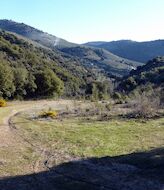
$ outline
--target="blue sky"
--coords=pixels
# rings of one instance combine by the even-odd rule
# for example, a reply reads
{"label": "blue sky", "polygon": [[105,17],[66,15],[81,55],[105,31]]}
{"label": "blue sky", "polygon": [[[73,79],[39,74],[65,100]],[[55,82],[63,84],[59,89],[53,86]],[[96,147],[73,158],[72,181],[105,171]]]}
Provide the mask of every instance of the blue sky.
{"label": "blue sky", "polygon": [[139,41],[143,41],[157,39],[164,39],[164,0],[2,0],[0,6],[0,19],[11,19],[18,22],[23,22],[49,33],[76,43],[81,43],[89,41],[108,41],[124,39],[130,39]]}

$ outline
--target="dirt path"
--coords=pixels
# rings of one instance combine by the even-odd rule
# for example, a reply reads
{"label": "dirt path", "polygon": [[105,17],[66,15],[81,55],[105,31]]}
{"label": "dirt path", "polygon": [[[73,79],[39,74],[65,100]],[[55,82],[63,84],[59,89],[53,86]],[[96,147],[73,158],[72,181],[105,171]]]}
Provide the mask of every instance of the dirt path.
{"label": "dirt path", "polygon": [[10,129],[9,125],[9,121],[10,117],[11,117],[18,112],[16,110],[12,110],[11,114],[7,116],[3,119],[3,124],[0,125],[0,147],[5,147],[14,146],[17,142],[18,144],[18,138],[16,138],[16,137],[12,132]]}
{"label": "dirt path", "polygon": [[[46,155],[46,150],[43,150],[42,147],[35,147],[27,141],[25,137],[22,137],[19,133],[19,131],[11,129],[10,122],[11,119],[12,121],[12,117],[20,112],[33,109],[41,109],[50,107],[54,107],[56,109],[64,109],[66,105],[70,105],[71,107],[71,101],[64,100],[56,101],[51,101],[44,100],[40,101],[18,102],[14,102],[10,103],[8,107],[2,109],[3,112],[6,113],[2,120],[2,117],[1,120],[3,123],[1,121],[0,128],[0,177],[13,175],[19,175],[31,173],[36,173],[40,171],[42,171],[46,169],[44,165],[43,165]],[[26,161],[27,157],[26,153],[28,150],[32,150],[31,156],[35,155],[39,158],[36,161],[34,158],[34,163],[25,163],[29,160]],[[25,162],[24,166],[22,167],[20,163],[18,166],[18,163],[22,162],[23,159]],[[14,174],[13,173],[14,170]]]}
{"label": "dirt path", "polygon": [[[17,138],[15,138],[15,136],[11,131],[9,126],[9,122],[10,118],[14,116],[16,114],[20,112],[32,109],[42,109],[46,107],[54,107],[58,108],[63,107],[67,105],[71,105],[71,101],[64,100],[58,101],[50,101],[45,100],[41,101],[36,101],[24,102],[16,103],[16,105],[11,105],[10,113],[3,118],[3,124],[0,124],[0,147],[3,146],[7,146],[13,144],[13,142],[15,143]],[[6,109],[5,107],[4,109]]]}

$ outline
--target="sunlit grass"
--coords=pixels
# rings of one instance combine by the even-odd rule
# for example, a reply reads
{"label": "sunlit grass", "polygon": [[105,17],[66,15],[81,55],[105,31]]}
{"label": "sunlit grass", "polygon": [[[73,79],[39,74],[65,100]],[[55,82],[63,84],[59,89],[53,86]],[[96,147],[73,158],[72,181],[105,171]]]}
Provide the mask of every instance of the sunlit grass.
{"label": "sunlit grass", "polygon": [[164,145],[164,118],[155,120],[151,120],[143,122],[138,120],[129,120],[115,119],[108,121],[86,121],[85,119],[79,118],[65,119],[61,121],[60,120],[46,121],[32,121],[28,120],[24,117],[21,116],[14,119],[14,121],[19,123],[19,130],[34,143],[38,143],[39,142],[42,146],[47,147],[53,151],[53,149],[60,151],[64,151],[68,154],[75,156],[82,157],[90,157],[95,156],[99,157],[106,156],[111,156],[120,155],[140,151],[147,150]]}

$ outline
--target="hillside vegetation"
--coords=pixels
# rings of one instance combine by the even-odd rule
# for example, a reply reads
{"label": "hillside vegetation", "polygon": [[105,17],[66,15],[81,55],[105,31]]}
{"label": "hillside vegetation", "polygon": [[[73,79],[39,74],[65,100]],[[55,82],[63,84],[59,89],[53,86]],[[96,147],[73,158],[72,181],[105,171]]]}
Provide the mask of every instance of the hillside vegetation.
{"label": "hillside vegetation", "polygon": [[164,93],[163,95],[164,87],[164,57],[157,57],[148,62],[147,64],[141,67],[138,67],[137,70],[134,70],[130,72],[129,76],[124,78],[120,83],[118,87],[118,89],[125,93],[126,94],[133,93],[150,93],[153,91],[155,91],[155,95],[156,97],[160,95],[161,93],[161,100],[163,103],[164,97]]}
{"label": "hillside vegetation", "polygon": [[26,40],[19,38],[13,34],[2,31],[0,31],[0,92],[0,96],[3,96],[5,98],[27,98],[52,96],[56,95],[57,96],[63,95],[68,96],[75,96],[79,94],[85,95],[88,83],[96,80],[96,75],[99,71],[94,71],[94,73],[86,68],[76,59],[67,55],[64,55],[55,50],[48,49],[36,46],[32,43]]}
{"label": "hillside vegetation", "polygon": [[135,67],[143,65],[142,63],[131,61],[117,56],[105,50],[106,49],[92,48],[79,46],[77,47],[67,48],[63,48],[59,50],[61,51],[77,58],[79,58],[80,62],[82,60],[86,66],[91,68],[95,67],[96,68],[100,68],[102,71],[103,72],[105,71],[109,77],[121,77],[125,75],[128,75],[131,70],[137,68]]}

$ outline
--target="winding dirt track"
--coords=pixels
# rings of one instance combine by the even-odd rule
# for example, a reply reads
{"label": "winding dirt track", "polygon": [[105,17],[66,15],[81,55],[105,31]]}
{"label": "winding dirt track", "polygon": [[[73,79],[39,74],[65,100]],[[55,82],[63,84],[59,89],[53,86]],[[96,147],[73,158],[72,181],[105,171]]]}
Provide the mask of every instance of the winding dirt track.
{"label": "winding dirt track", "polygon": [[[16,114],[22,111],[24,111],[28,109],[31,109],[31,107],[43,106],[46,103],[44,102],[38,102],[34,104],[36,105],[31,106],[31,102],[27,103],[23,103],[25,102],[21,103],[17,103],[16,105],[12,104],[14,105],[8,105],[11,107],[8,115],[3,118],[3,122],[0,126],[0,147],[5,147],[3,146],[7,147],[12,146],[19,142],[20,144],[21,139],[15,136],[15,135],[11,130],[9,125],[9,121],[11,117],[12,117]],[[2,108],[5,109],[7,108]],[[7,109],[9,109],[8,107]]]}
{"label": "winding dirt track", "polygon": [[[20,102],[16,102],[11,104],[6,108],[2,108],[5,109],[9,109],[9,113],[3,118],[3,122],[0,126],[0,149],[2,148],[11,149],[11,150],[16,148],[21,150],[23,146],[24,147],[30,146],[35,149],[36,153],[40,155],[38,160],[34,163],[31,163],[32,166],[29,167],[33,169],[29,169],[28,173],[36,173],[38,172],[47,169],[43,165],[43,159],[44,161],[47,154],[45,149],[44,151],[41,147],[36,147],[28,142],[24,136],[23,138],[19,132],[20,131],[14,130],[14,129],[11,122],[13,116],[14,116],[20,112],[33,109],[41,109],[49,107],[53,107],[57,109],[59,108],[63,108],[64,109],[67,105],[71,106],[72,102],[68,100],[53,101],[41,100],[43,101],[38,101]],[[1,161],[5,160],[0,155],[0,161]],[[3,174],[0,174],[0,177],[3,177]],[[7,174],[5,175],[9,175],[11,174]]]}

